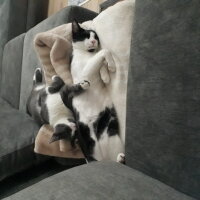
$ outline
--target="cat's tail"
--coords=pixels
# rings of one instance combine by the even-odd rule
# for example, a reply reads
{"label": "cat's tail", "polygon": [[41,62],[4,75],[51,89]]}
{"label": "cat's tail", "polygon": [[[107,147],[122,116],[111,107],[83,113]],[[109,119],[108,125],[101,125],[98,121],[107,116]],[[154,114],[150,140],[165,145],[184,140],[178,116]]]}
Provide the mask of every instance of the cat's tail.
{"label": "cat's tail", "polygon": [[33,81],[33,85],[37,85],[42,83],[42,70],[40,68],[36,68],[35,73],[34,71]]}

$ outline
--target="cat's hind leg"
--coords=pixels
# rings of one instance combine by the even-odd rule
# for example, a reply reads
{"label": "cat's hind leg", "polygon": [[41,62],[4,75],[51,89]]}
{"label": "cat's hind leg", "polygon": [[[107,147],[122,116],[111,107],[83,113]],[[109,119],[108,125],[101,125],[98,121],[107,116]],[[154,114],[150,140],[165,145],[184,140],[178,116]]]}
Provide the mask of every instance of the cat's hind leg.
{"label": "cat's hind leg", "polygon": [[47,91],[51,94],[55,93],[60,91],[60,90],[64,85],[65,84],[63,80],[57,75],[53,75],[55,76],[52,76],[52,81],[51,85],[47,87]]}
{"label": "cat's hind leg", "polygon": [[54,132],[49,142],[50,143],[60,140],[67,140],[71,142],[72,146],[74,146],[74,141],[75,137],[76,127],[75,123],[71,122],[68,123],[70,124],[57,124],[54,128]]}

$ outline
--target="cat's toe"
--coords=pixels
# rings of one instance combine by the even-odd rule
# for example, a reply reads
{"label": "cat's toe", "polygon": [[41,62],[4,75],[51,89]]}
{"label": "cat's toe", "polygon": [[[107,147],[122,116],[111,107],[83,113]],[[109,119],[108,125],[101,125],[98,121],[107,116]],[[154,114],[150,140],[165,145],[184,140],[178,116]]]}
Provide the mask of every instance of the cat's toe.
{"label": "cat's toe", "polygon": [[125,164],[125,157],[124,153],[119,153],[117,157],[117,162],[124,164]]}
{"label": "cat's toe", "polygon": [[90,82],[85,80],[81,82],[80,81],[80,86],[85,90],[89,88],[90,86]]}

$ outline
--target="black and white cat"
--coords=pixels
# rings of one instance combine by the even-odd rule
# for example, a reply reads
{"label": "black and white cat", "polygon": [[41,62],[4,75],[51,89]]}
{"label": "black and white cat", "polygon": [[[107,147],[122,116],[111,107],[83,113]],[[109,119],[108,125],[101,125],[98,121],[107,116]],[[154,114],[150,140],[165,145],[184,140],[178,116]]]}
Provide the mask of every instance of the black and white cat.
{"label": "black and white cat", "polygon": [[[119,124],[117,114],[106,86],[110,82],[109,71],[115,72],[115,66],[110,53],[106,50],[100,50],[99,40],[97,34],[92,30],[86,30],[80,27],[81,26],[75,21],[72,23],[73,55],[71,66],[71,73],[75,84],[71,86],[65,85],[61,78],[57,76],[52,77],[53,81],[51,86],[46,88],[44,84],[42,84],[42,74],[40,69],[35,70],[33,89],[29,99],[27,108],[29,112],[40,124],[47,123],[53,126],[55,131],[51,140],[51,142],[61,139],[69,139],[73,143],[77,136],[77,132],[76,129],[78,128],[85,147],[84,149],[88,159],[103,160],[103,159],[116,160],[119,162],[124,162],[124,154],[122,153],[124,149],[122,141],[119,135]],[[34,109],[35,103],[37,109]],[[77,128],[75,122],[76,120]]]}
{"label": "black and white cat", "polygon": [[[90,87],[80,94],[73,97],[71,105],[75,115],[75,119],[78,123],[79,130],[88,149],[88,153],[90,157],[99,160],[107,159],[110,160],[117,160],[123,163],[124,157],[123,153],[124,151],[124,146],[120,137],[119,130],[119,123],[116,111],[106,85],[109,84],[110,79],[109,74],[115,72],[115,65],[112,56],[108,50],[100,49],[99,39],[95,31],[82,29],[75,20],[72,24],[72,35],[73,57],[71,65],[71,72],[74,84],[85,81],[89,83]],[[64,100],[68,98],[63,98],[65,105],[68,106],[70,105]]]}
{"label": "black and white cat", "polygon": [[[42,81],[42,71],[39,67],[35,71],[33,78],[33,87],[31,93],[27,102],[27,111],[35,120],[40,126],[46,123],[51,125],[54,129],[53,135],[49,143],[59,140],[64,139],[70,140],[74,146],[74,141],[76,137],[76,125],[72,111],[64,105],[60,92],[61,88],[65,85],[62,79],[57,76],[52,76],[52,84],[47,88]],[[69,92],[73,92],[78,90],[82,91],[87,88],[88,82],[83,82],[70,87],[71,91]]]}

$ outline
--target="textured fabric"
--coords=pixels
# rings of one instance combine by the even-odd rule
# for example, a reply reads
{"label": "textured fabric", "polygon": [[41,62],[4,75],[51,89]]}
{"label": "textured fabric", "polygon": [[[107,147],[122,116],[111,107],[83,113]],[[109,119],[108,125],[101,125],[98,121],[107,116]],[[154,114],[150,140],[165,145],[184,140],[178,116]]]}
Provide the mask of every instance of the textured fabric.
{"label": "textured fabric", "polygon": [[87,200],[101,200],[105,199],[122,200],[192,200],[192,198],[186,196],[165,185],[160,182],[153,179],[137,171],[120,164],[113,162],[98,162],[86,165],[68,170],[60,173],[44,180],[39,183],[19,192],[10,197],[5,199],[22,200],[47,200],[51,199],[56,200],[78,200],[82,199]]}
{"label": "textured fabric", "polygon": [[48,5],[48,1],[46,0],[0,0],[0,26],[1,24],[0,33],[0,81],[1,79],[1,73],[2,59],[3,49],[6,42],[24,32],[39,22],[44,19],[44,10],[47,9]]}
{"label": "textured fabric", "polygon": [[48,177],[58,173],[69,168],[69,164],[68,166],[64,166],[59,164],[52,159],[49,160],[39,165],[35,165],[25,170],[23,170],[23,172],[18,173],[3,180],[0,184],[0,199],[7,197],[30,186],[37,183],[42,180]]}
{"label": "textured fabric", "polygon": [[4,49],[3,59],[2,72],[2,80],[0,85],[1,89],[1,96],[13,106],[13,107],[18,108],[19,106],[20,91],[21,79],[21,72],[22,64],[23,50],[24,38],[25,34],[23,34],[7,43]]}
{"label": "textured fabric", "polygon": [[40,161],[39,157],[36,156],[33,151],[33,145],[35,136],[39,128],[33,120],[28,116],[11,107],[9,104],[0,98],[0,139],[1,137],[0,144],[0,181],[6,177],[11,175],[24,169]]}
{"label": "textured fabric", "polygon": [[120,136],[124,145],[125,141],[125,134],[126,112],[126,102],[127,84],[129,63],[130,51],[130,47],[132,31],[132,26],[134,18],[134,12],[135,0],[125,0],[127,1],[122,1],[110,7],[104,11],[99,14],[93,21],[94,30],[96,31],[98,36],[100,39],[101,47],[110,51],[114,61],[116,68],[116,73],[110,73],[111,80],[110,83],[106,86],[110,94],[110,98],[111,98],[116,110],[118,118],[120,130]]}
{"label": "textured fabric", "polygon": [[49,0],[28,0],[27,13],[26,27],[26,31],[27,31],[43,20],[47,17],[48,7]]}
{"label": "textured fabric", "polygon": [[120,1],[121,0],[106,0],[106,1],[100,4],[100,12],[101,12],[111,6]]}
{"label": "textured fabric", "polygon": [[62,24],[71,22],[74,18],[78,21],[81,22],[86,21],[92,19],[97,15],[93,12],[83,8],[74,6],[69,6],[52,16],[47,19],[29,31],[27,33],[25,37],[24,46],[24,53],[22,67],[21,91],[20,98],[20,110],[24,110],[25,112],[27,99],[30,93],[32,86],[32,79],[34,71],[36,67],[40,66],[40,65],[33,47],[33,40],[35,36],[37,33],[46,31]]}
{"label": "textured fabric", "polygon": [[200,6],[200,1],[196,0],[164,0],[160,1],[154,0],[137,0],[136,5],[132,46],[131,61],[128,84],[127,128],[126,141],[126,155],[128,165],[142,171],[151,176],[185,193],[195,197],[200,198],[200,113],[200,69],[199,65],[200,61],[200,14],[199,10]]}

